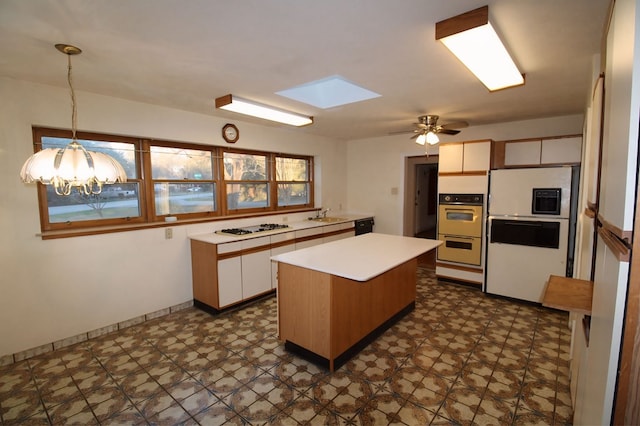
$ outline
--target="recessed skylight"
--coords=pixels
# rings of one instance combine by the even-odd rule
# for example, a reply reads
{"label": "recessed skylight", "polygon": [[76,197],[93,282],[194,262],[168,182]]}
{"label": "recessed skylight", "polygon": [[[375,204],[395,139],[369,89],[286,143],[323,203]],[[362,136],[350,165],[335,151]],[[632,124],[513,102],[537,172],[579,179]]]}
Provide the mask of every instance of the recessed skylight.
{"label": "recessed skylight", "polygon": [[356,85],[340,76],[336,75],[304,84],[277,92],[276,94],[308,104],[320,108],[325,109],[357,102],[382,96],[379,94]]}

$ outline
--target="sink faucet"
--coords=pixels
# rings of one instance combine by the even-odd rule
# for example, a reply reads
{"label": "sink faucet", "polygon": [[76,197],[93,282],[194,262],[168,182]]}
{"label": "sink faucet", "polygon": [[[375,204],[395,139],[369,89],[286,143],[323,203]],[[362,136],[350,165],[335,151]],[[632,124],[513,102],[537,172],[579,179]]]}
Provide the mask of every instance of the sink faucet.
{"label": "sink faucet", "polygon": [[321,217],[326,218],[327,212],[331,210],[332,209],[328,208],[324,210],[323,211],[321,207],[316,211],[316,215],[315,217],[316,219],[321,218]]}

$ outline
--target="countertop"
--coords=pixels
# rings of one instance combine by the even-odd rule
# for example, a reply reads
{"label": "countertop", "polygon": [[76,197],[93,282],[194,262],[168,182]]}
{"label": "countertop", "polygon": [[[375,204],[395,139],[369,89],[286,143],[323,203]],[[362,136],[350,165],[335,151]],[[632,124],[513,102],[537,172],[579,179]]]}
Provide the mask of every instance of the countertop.
{"label": "countertop", "polygon": [[418,238],[372,233],[352,237],[282,254],[271,257],[272,260],[289,264],[358,281],[367,281],[409,260],[438,247],[443,241]]}
{"label": "countertop", "polygon": [[548,307],[571,312],[575,312],[580,314],[591,315],[592,311],[592,307],[593,289],[594,283],[591,281],[553,275],[550,275],[543,297],[542,305]]}
{"label": "countertop", "polygon": [[[232,226],[220,226],[209,233],[189,235],[190,239],[212,244],[222,244],[273,235],[313,228],[346,223],[361,219],[373,217],[370,215],[340,214],[338,218],[342,220],[329,222],[325,222],[310,220],[305,220],[285,223],[290,227],[257,233],[241,235],[232,235],[216,234],[215,231],[226,228],[230,228]],[[251,226],[249,225],[243,225],[239,227]],[[260,223],[264,223],[266,220],[262,220]]]}

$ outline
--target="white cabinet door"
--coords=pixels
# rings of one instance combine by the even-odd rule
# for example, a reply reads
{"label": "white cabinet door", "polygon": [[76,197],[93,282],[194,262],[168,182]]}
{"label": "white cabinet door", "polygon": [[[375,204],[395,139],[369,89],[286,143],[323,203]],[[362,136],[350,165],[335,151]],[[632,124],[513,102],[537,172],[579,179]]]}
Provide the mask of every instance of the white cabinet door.
{"label": "white cabinet door", "polygon": [[491,149],[491,141],[487,141],[485,142],[476,142],[464,143],[463,164],[463,172],[486,171],[490,169]]}
{"label": "white cabinet door", "polygon": [[260,251],[242,256],[242,296],[244,300],[254,296],[271,290],[271,278],[270,249]]}
{"label": "white cabinet door", "polygon": [[446,173],[463,172],[463,159],[464,145],[461,143],[444,143],[440,145],[439,150],[438,171],[441,172]]}
{"label": "white cabinet door", "polygon": [[541,152],[541,164],[555,164],[578,163],[581,161],[582,153],[582,138],[580,137],[570,138],[546,139],[542,141]]}
{"label": "white cabinet door", "polygon": [[505,143],[505,166],[528,165],[540,165],[541,145],[541,140],[535,140],[537,141],[517,142],[509,142]]}
{"label": "white cabinet door", "polygon": [[243,299],[247,299],[256,295],[269,291],[271,287],[270,247],[270,246],[270,236],[249,239],[242,242],[242,250],[250,253],[242,255],[242,293]]}
{"label": "white cabinet door", "polygon": [[242,290],[242,276],[241,259],[239,256],[218,261],[218,287],[219,303],[221,308],[234,303],[241,301],[243,297]]}

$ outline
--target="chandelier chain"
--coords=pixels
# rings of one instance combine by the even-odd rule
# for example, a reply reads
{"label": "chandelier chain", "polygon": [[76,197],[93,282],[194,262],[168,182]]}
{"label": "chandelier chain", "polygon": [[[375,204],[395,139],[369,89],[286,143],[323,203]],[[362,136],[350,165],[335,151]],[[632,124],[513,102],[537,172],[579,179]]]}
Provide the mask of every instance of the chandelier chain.
{"label": "chandelier chain", "polygon": [[77,119],[77,109],[75,93],[73,86],[72,73],[71,55],[68,53],[68,71],[67,78],[70,90],[72,111],[72,141],[76,141]]}

